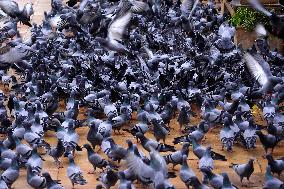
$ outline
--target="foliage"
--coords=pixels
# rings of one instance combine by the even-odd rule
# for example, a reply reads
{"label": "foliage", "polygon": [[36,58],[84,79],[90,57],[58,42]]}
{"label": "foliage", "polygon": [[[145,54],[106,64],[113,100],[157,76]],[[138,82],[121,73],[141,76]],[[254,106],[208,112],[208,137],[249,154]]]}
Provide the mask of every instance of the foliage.
{"label": "foliage", "polygon": [[264,25],[269,25],[269,18],[265,15],[250,8],[244,7],[239,7],[236,12],[235,15],[232,16],[230,20],[231,24],[236,27],[242,27],[246,30],[248,31],[252,31],[258,23],[260,23]]}

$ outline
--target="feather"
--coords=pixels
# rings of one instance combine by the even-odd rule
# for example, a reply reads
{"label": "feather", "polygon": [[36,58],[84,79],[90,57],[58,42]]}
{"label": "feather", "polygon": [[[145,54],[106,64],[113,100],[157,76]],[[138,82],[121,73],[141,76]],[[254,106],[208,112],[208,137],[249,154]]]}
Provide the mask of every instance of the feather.
{"label": "feather", "polygon": [[144,2],[135,0],[130,0],[130,2],[132,5],[131,9],[134,13],[138,13],[148,10],[149,8],[148,4]]}
{"label": "feather", "polygon": [[110,24],[108,30],[108,35],[107,35],[109,40],[111,41],[115,40],[118,41],[122,41],[123,34],[125,33],[126,28],[130,21],[132,16],[132,12],[129,10],[126,12],[121,16],[116,16]]}
{"label": "feather", "polygon": [[258,0],[248,0],[248,1],[252,6],[252,7],[261,12],[267,16],[271,17],[269,16],[273,15],[263,7]]}
{"label": "feather", "polygon": [[244,56],[245,60],[246,60],[246,64],[249,70],[253,77],[257,80],[259,84],[263,86],[264,85],[268,82],[268,78],[266,73],[265,73],[264,69],[252,55],[248,53],[247,52]]}

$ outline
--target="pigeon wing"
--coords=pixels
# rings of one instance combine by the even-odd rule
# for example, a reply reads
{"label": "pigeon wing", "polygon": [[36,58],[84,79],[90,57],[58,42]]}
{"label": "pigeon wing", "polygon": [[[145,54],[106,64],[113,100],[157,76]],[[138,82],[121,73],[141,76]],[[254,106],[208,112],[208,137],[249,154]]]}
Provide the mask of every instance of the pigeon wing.
{"label": "pigeon wing", "polygon": [[132,3],[131,9],[134,13],[138,13],[148,10],[149,8],[148,4],[144,2],[135,0],[130,0],[131,5]]}
{"label": "pigeon wing", "polygon": [[119,12],[117,14],[110,24],[108,30],[108,35],[107,35],[109,40],[123,41],[122,40],[123,35],[125,32],[126,28],[130,21],[132,16],[132,12],[130,10],[130,6],[123,6]]}
{"label": "pigeon wing", "polygon": [[26,18],[29,19],[30,17],[30,16],[34,14],[34,11],[31,3],[27,3],[27,5],[26,3],[22,11],[22,15]]}
{"label": "pigeon wing", "polygon": [[263,86],[268,80],[267,75],[264,70],[262,66],[259,63],[251,54],[247,53],[244,56],[246,63],[247,66],[249,70],[253,77],[257,80],[259,84]]}

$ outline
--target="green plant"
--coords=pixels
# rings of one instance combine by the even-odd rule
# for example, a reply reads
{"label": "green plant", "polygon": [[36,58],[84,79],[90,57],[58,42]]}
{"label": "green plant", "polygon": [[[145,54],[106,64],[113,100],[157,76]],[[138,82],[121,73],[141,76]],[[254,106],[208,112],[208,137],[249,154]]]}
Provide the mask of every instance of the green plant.
{"label": "green plant", "polygon": [[248,31],[252,31],[258,23],[260,23],[264,25],[268,25],[269,23],[269,18],[263,14],[256,11],[250,8],[244,7],[239,7],[236,12],[235,15],[232,16],[230,20],[231,24],[236,27],[242,27],[246,30]]}

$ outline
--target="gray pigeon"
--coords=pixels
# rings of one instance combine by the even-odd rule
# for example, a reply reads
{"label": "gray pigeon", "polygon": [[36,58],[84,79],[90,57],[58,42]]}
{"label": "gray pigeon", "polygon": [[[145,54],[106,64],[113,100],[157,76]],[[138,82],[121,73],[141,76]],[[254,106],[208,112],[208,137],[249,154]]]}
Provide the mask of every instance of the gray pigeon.
{"label": "gray pigeon", "polygon": [[182,106],[179,114],[177,120],[180,126],[180,131],[182,130],[182,126],[185,125],[187,128],[190,121],[190,113],[192,113],[191,108],[190,110],[190,106]]}
{"label": "gray pigeon", "polygon": [[185,155],[183,155],[183,160],[181,168],[179,174],[179,176],[181,179],[185,184],[188,189],[190,185],[191,187],[192,180],[195,176],[196,178],[196,176],[192,169],[188,166],[187,160],[187,156]]}
{"label": "gray pigeon", "polygon": [[49,149],[48,149],[47,153],[52,157],[53,157],[54,160],[57,167],[60,168],[60,162],[59,158],[63,156],[64,152],[64,148],[63,143],[61,139],[58,139],[58,141],[56,147]]}
{"label": "gray pigeon", "polygon": [[87,135],[87,139],[91,144],[94,150],[96,146],[100,146],[101,145],[103,140],[103,136],[102,134],[98,132],[98,127],[101,122],[98,122],[98,124],[95,122],[91,122],[89,128],[90,126],[90,128]]}
{"label": "gray pigeon", "polygon": [[65,188],[60,185],[59,184],[59,183],[53,180],[48,172],[44,172],[42,175],[44,178],[45,176],[46,181],[46,185],[47,189],[63,189]]}
{"label": "gray pigeon", "polygon": [[247,163],[243,164],[232,164],[233,171],[234,170],[240,177],[241,183],[243,179],[245,176],[249,182],[249,179],[251,175],[254,171],[254,164],[253,166],[254,159],[251,158]]}
{"label": "gray pigeon", "polygon": [[[203,146],[198,143],[197,142],[196,140],[192,138],[191,141],[192,139],[192,145],[193,153],[200,159],[202,158],[206,151],[206,147]],[[216,160],[227,161],[226,157],[225,156],[211,150],[211,156],[213,160]]]}
{"label": "gray pigeon", "polygon": [[89,172],[89,174],[94,174],[94,173],[97,167],[98,168],[102,169],[105,168],[108,164],[108,162],[99,155],[100,154],[95,153],[89,144],[84,144],[83,147],[84,148],[87,150],[88,159],[89,161],[92,165],[94,169],[93,172]]}
{"label": "gray pigeon", "polygon": [[224,127],[221,129],[220,134],[220,139],[222,143],[222,149],[226,148],[227,151],[232,151],[233,143],[234,145],[235,134],[233,129],[231,129],[230,124],[228,122],[224,122]]}
{"label": "gray pigeon", "polygon": [[206,185],[200,182],[197,177],[192,177],[191,180],[191,184],[193,188],[200,189],[208,189],[210,188]]}
{"label": "gray pigeon", "polygon": [[136,136],[140,140],[142,145],[144,149],[150,152],[152,148],[160,152],[164,152],[169,151],[175,152],[176,150],[174,146],[172,146],[165,144],[158,143],[158,142],[152,139],[149,139],[145,137],[142,133],[137,133]]}
{"label": "gray pigeon", "polygon": [[223,176],[218,174],[213,173],[212,170],[206,167],[202,167],[204,168],[201,168],[202,173],[206,175],[203,176],[206,178],[208,178],[209,182],[209,183],[214,189],[218,189],[222,187],[223,185]]}
{"label": "gray pigeon", "polygon": [[135,189],[134,185],[131,183],[131,181],[126,180],[126,178],[124,172],[121,171],[118,173],[120,182],[118,188],[119,189]]}
{"label": "gray pigeon", "polygon": [[107,189],[110,189],[110,187],[114,186],[118,180],[118,177],[117,173],[115,173],[108,165],[106,168],[106,172],[101,174],[99,178],[97,179],[102,182],[103,186]]}
{"label": "gray pigeon", "polygon": [[12,159],[12,163],[10,167],[5,171],[2,173],[1,178],[9,187],[10,188],[15,181],[16,181],[19,176],[19,170],[18,157],[16,157]]}
{"label": "gray pigeon", "polygon": [[143,11],[148,9],[148,4],[144,2],[134,0],[132,1],[121,1],[119,5],[118,10],[115,16],[111,22],[108,27],[107,39],[99,38],[97,38],[98,41],[109,50],[114,51],[120,52],[127,53],[128,51],[125,46],[121,44],[123,35],[126,29],[126,28],[130,21],[133,14],[134,13],[143,12]]}
{"label": "gray pigeon", "polygon": [[211,156],[211,146],[207,146],[209,147],[206,147],[206,151],[205,152],[201,158],[199,162],[199,169],[204,168],[202,167],[206,167],[212,170],[214,169],[214,161]]}
{"label": "gray pigeon", "polygon": [[9,187],[8,186],[2,178],[0,174],[0,188],[3,189],[9,189]]}
{"label": "gray pigeon", "polygon": [[269,165],[268,165],[266,169],[265,177],[265,181],[264,184],[263,189],[280,189],[284,187],[284,185],[282,181],[277,178],[273,177],[271,173],[271,169]]}
{"label": "gray pigeon", "polygon": [[38,189],[45,188],[46,186],[46,181],[45,177],[43,177],[39,175],[37,174],[39,173],[34,172],[31,166],[28,163],[27,168],[27,183],[33,188]]}
{"label": "gray pigeon", "polygon": [[223,187],[222,185],[221,189],[238,189],[232,185],[230,181],[227,173],[222,173],[223,179]]}
{"label": "gray pigeon", "polygon": [[10,167],[12,162],[12,160],[11,159],[0,156],[0,169],[4,171]]}
{"label": "gray pigeon", "polygon": [[32,152],[32,148],[29,146],[23,143],[16,137],[15,136],[16,147],[16,151],[21,157],[21,161],[25,161],[26,160],[31,156]]}
{"label": "gray pigeon", "polygon": [[280,176],[281,174],[284,169],[284,158],[282,157],[281,159],[277,159],[275,160],[271,154],[267,154],[266,157],[266,158],[268,161],[268,165],[270,166],[271,170],[272,173],[274,173],[272,174],[277,173],[280,178]]}
{"label": "gray pigeon", "polygon": [[80,169],[79,166],[76,165],[74,161],[73,157],[70,153],[68,156],[69,162],[67,169],[67,175],[71,182],[73,187],[74,187],[75,184],[84,185],[87,183],[82,174],[83,174]]}
{"label": "gray pigeon", "polygon": [[271,91],[276,84],[283,81],[282,80],[281,78],[274,77],[271,72],[269,64],[258,54],[254,54],[246,53],[244,56],[245,62],[246,60],[246,64],[253,78],[255,78],[257,81],[261,86],[261,88],[257,91],[255,91],[256,96],[257,95],[261,94],[261,95]]}
{"label": "gray pigeon", "polygon": [[32,170],[33,172],[38,174],[41,173],[42,169],[43,163],[42,157],[38,154],[37,150],[37,146],[35,144],[33,147],[32,153],[27,162],[26,165],[30,165],[29,166]]}
{"label": "gray pigeon", "polygon": [[182,149],[175,152],[171,154],[167,155],[164,156],[165,160],[167,164],[172,163],[173,165],[173,170],[175,166],[179,164],[182,164],[183,160],[183,155],[184,155],[188,156],[189,150],[190,143],[189,145],[189,143],[185,143],[184,145],[183,143]]}
{"label": "gray pigeon", "polygon": [[169,132],[164,126],[164,124],[162,120],[158,120],[154,118],[154,119],[151,120],[152,124],[153,124],[153,128],[154,136],[159,143],[160,139],[162,139],[164,144],[165,144],[166,137],[169,133]]}

